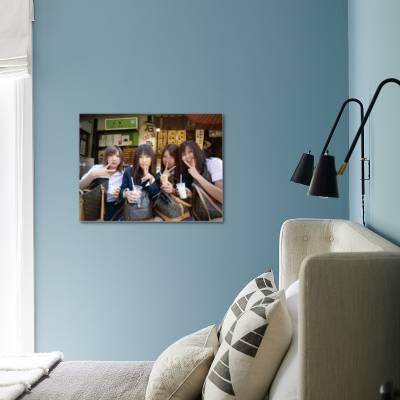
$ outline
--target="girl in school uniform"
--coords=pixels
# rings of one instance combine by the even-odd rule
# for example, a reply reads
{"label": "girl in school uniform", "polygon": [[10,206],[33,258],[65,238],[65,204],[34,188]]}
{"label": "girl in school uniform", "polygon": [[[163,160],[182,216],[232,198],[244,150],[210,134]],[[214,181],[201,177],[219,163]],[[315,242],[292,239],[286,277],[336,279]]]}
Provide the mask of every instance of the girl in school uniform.
{"label": "girl in school uniform", "polygon": [[103,164],[94,165],[85,175],[83,175],[80,181],[80,188],[81,190],[96,186],[98,184],[104,183],[106,194],[106,203],[104,220],[108,221],[115,218],[120,205],[120,198],[119,198],[123,175],[123,169],[122,150],[116,146],[110,146],[105,149],[104,153]]}
{"label": "girl in school uniform", "polygon": [[222,204],[223,202],[223,161],[219,158],[206,158],[204,153],[200,148],[195,141],[188,140],[182,143],[179,149],[180,170],[185,179],[190,182],[196,181],[213,199]]}
{"label": "girl in school uniform", "polygon": [[177,168],[179,153],[179,147],[175,144],[167,144],[164,148],[161,155],[161,170],[159,174],[157,174],[157,178],[159,181],[161,190],[169,194],[176,193],[176,183],[178,182],[177,173]]}
{"label": "girl in school uniform", "polygon": [[156,160],[154,152],[151,145],[143,144],[138,146],[138,147],[135,151],[133,159],[133,166],[125,169],[122,180],[121,191],[121,197],[129,202],[137,202],[140,196],[140,192],[133,190],[133,184],[136,186],[140,186],[148,193],[150,198],[152,198],[160,192],[160,183],[156,178]]}

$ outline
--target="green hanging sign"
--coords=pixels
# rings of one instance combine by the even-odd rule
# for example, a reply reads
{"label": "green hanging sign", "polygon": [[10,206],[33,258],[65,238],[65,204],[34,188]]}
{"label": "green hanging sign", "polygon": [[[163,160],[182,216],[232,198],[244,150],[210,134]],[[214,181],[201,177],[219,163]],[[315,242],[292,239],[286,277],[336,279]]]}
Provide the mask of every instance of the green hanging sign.
{"label": "green hanging sign", "polygon": [[138,129],[138,118],[136,117],[128,117],[126,118],[115,118],[105,119],[105,130],[114,130],[133,129]]}

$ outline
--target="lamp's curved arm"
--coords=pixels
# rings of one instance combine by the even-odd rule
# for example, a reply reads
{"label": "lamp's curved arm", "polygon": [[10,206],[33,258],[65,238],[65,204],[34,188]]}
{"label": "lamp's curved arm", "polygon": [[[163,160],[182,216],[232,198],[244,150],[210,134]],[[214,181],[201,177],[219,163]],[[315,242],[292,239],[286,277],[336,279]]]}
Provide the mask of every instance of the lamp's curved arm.
{"label": "lamp's curved arm", "polygon": [[355,98],[348,98],[342,105],[334,123],[332,128],[328,137],[321,153],[321,155],[324,155],[327,150],[329,144],[333,135],[334,131],[335,131],[343,112],[347,104],[351,102],[355,102],[355,103],[359,104],[361,113],[361,121],[363,120],[364,116],[364,111],[362,102],[359,99]]}
{"label": "lamp's curved arm", "polygon": [[359,128],[350,147],[348,152],[344,161],[340,167],[337,174],[339,175],[343,175],[347,167],[348,162],[353,152],[358,140],[362,133],[365,125],[368,119],[382,88],[388,83],[397,83],[400,87],[400,80],[393,78],[389,78],[382,81],[379,85],[376,90],[369,106]]}

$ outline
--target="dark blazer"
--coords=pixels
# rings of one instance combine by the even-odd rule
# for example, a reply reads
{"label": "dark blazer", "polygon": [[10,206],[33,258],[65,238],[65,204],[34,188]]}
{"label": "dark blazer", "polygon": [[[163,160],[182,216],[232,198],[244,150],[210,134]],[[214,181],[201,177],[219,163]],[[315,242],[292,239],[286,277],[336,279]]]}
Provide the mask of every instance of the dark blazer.
{"label": "dark blazer", "polygon": [[[154,182],[150,185],[148,185],[148,181],[147,181],[143,183],[139,183],[135,182],[136,185],[138,185],[142,186],[143,190],[147,191],[150,197],[151,198],[152,198],[157,195],[160,191],[160,180],[156,178]],[[120,194],[121,198],[123,195],[123,193],[126,189],[133,190],[132,177],[132,167],[127,167],[124,172],[122,182]]]}

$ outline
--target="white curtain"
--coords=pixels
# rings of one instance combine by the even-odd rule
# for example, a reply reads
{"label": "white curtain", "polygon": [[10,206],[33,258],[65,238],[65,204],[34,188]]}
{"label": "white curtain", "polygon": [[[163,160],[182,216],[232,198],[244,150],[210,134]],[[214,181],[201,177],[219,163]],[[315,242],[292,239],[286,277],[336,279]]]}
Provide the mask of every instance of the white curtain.
{"label": "white curtain", "polygon": [[32,85],[30,73],[31,57],[31,5],[30,0],[0,0],[0,147],[2,155],[2,163],[0,169],[0,327],[0,354],[33,352],[34,348],[34,286],[33,253],[33,188],[32,123]]}
{"label": "white curtain", "polygon": [[18,74],[22,75],[31,71],[31,48],[32,26],[31,22],[33,18],[33,0],[0,0],[0,75],[13,75]]}

